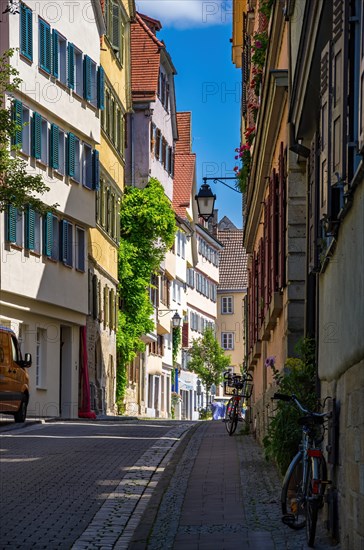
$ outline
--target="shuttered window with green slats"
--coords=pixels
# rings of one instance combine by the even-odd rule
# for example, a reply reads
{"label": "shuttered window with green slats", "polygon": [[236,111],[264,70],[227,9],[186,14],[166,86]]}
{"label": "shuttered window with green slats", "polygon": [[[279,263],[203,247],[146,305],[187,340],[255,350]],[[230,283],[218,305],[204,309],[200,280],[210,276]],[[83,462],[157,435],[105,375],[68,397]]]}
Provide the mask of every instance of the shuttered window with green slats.
{"label": "shuttered window with green slats", "polygon": [[68,135],[67,140],[67,152],[66,159],[67,175],[71,177],[74,177],[75,173],[75,141],[76,139],[74,134],[70,132]]}
{"label": "shuttered window with green slats", "polygon": [[33,45],[32,38],[32,17],[33,11],[22,3],[20,5],[20,53],[31,61],[32,61],[33,57],[33,53],[32,49]]}
{"label": "shuttered window with green slats", "polygon": [[34,112],[32,122],[32,155],[37,159],[41,159],[42,147],[42,142],[41,138],[42,132],[42,116],[38,113]]}
{"label": "shuttered window with green slats", "polygon": [[52,55],[51,46],[51,32],[49,24],[43,20],[39,18],[39,64],[41,68],[45,71],[50,74],[51,72],[51,53]]}
{"label": "shuttered window with green slats", "polygon": [[58,170],[59,166],[59,128],[56,124],[52,124],[51,126],[50,137],[50,166],[55,169]]}
{"label": "shuttered window with green slats", "polygon": [[53,29],[52,34],[52,73],[57,79],[59,76],[59,35],[57,31]]}
{"label": "shuttered window with green slats", "polygon": [[11,205],[10,204],[7,208],[7,234],[6,236],[8,241],[12,243],[16,243],[17,241],[17,216],[18,218],[17,208]]}
{"label": "shuttered window with green slats", "polygon": [[68,87],[73,90],[75,86],[75,61],[74,46],[72,43],[68,43],[68,57],[67,70],[68,74],[67,77],[68,83]]}
{"label": "shuttered window with green slats", "polygon": [[83,97],[88,101],[90,101],[92,96],[91,75],[91,60],[89,56],[85,54],[83,62],[84,71],[83,76],[83,83],[84,87],[83,92]]}
{"label": "shuttered window with green slats", "polygon": [[25,212],[25,247],[30,250],[34,250],[35,246],[35,211],[28,206]]}
{"label": "shuttered window with green slats", "polygon": [[48,257],[52,257],[53,239],[53,217],[54,217],[52,213],[48,212],[44,217],[43,222],[43,254]]}
{"label": "shuttered window with green slats", "polygon": [[13,145],[18,146],[22,146],[22,140],[23,118],[23,109],[22,102],[18,100],[14,100],[12,109],[13,119],[17,127],[13,136]]}
{"label": "shuttered window with green slats", "polygon": [[105,102],[105,90],[104,92],[105,84],[105,77],[104,70],[101,65],[98,67],[97,78],[97,107],[101,110],[105,109],[104,108]]}

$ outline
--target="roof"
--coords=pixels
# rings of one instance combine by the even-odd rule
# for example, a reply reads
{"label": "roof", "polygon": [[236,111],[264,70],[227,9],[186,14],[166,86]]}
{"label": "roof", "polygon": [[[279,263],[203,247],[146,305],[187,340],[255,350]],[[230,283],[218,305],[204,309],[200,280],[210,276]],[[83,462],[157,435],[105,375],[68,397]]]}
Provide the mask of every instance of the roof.
{"label": "roof", "polygon": [[191,135],[191,112],[177,112],[177,122],[179,139],[176,145],[176,154],[184,153],[187,154],[191,153],[192,144]]}
{"label": "roof", "polygon": [[166,47],[155,35],[143,19],[143,17],[150,22],[150,18],[136,13],[135,21],[131,23],[131,79],[132,95],[133,101],[155,101],[158,87],[158,83],[160,64],[160,50]]}
{"label": "roof", "polygon": [[186,220],[186,209],[190,207],[191,199],[191,195],[194,183],[196,158],[195,154],[191,152],[191,112],[179,112],[176,114],[177,122],[177,126],[179,139],[176,143],[175,156],[174,181],[173,208],[176,214]]}
{"label": "roof", "polygon": [[247,288],[248,282],[247,261],[248,257],[243,244],[243,229],[233,229],[217,230],[217,236],[219,241],[223,243],[224,247],[220,254],[219,280],[218,291],[227,290],[238,290],[242,291]]}
{"label": "roof", "polygon": [[190,207],[192,187],[193,187],[196,155],[191,153],[192,154],[176,154],[175,157],[173,202],[172,202],[175,213],[179,216],[184,219],[186,218],[186,209]]}

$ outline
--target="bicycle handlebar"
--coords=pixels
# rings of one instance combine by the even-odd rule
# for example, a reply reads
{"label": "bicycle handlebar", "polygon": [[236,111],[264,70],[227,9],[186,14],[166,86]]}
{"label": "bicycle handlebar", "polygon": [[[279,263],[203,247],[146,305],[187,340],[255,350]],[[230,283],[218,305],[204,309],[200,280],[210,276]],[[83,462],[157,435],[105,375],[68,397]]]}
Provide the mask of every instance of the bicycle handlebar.
{"label": "bicycle handlebar", "polygon": [[303,413],[314,417],[321,418],[325,417],[330,416],[331,413],[323,412],[325,413],[318,413],[311,411],[307,409],[302,405],[298,399],[295,394],[290,395],[278,393],[273,394],[273,399],[285,401],[290,402],[288,401],[293,401],[300,410]]}

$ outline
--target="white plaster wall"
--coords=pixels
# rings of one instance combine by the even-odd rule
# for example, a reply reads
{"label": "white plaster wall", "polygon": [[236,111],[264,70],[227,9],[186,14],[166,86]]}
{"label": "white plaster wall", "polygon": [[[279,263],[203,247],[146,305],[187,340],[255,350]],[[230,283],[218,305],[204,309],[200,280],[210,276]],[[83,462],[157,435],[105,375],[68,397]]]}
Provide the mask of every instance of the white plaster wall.
{"label": "white plaster wall", "polygon": [[354,196],[353,206],[340,227],[336,250],[325,271],[319,278],[319,356],[318,361],[320,378],[329,381],[337,378],[364,357],[364,245],[364,182],[362,181]]}
{"label": "white plaster wall", "polygon": [[[98,65],[100,61],[100,46],[98,30],[94,20],[91,2],[85,2],[56,0],[48,3],[36,0],[30,0],[25,4],[33,10],[33,62],[26,62],[17,51],[12,62],[16,67],[22,80],[20,92],[28,97],[28,101],[39,105],[57,121],[57,117],[67,125],[66,130],[73,126],[78,132],[88,137],[91,142],[98,143],[100,139],[100,123],[97,112],[84,101],[73,96],[68,87],[57,82],[54,78],[44,74],[38,67],[39,57],[39,43],[38,16],[42,17],[56,30],[85,54],[89,55],[94,62]],[[9,26],[9,46],[13,48],[19,48],[20,15],[8,16]]]}

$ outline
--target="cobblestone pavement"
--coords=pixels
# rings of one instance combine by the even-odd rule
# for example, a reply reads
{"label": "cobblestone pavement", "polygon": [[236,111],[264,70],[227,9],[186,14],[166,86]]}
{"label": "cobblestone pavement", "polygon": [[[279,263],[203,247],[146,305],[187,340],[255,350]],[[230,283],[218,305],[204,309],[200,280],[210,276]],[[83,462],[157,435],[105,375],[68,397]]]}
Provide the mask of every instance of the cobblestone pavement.
{"label": "cobblestone pavement", "polygon": [[[238,548],[246,550],[303,550],[307,548],[304,531],[293,531],[282,524],[279,502],[281,482],[275,468],[265,461],[260,447],[251,436],[236,435],[230,438],[221,422],[206,422],[200,424],[187,445],[174,471],[170,476],[169,484],[159,502],[151,503],[159,512],[150,518],[146,513],[135,532],[129,548],[135,550],[147,548],[151,550],[232,550]],[[324,531],[319,528],[315,546],[316,550],[325,550],[333,548]]]}
{"label": "cobblestone pavement", "polygon": [[117,548],[128,548],[128,542],[171,453],[181,437],[193,424],[186,422],[155,421],[109,422],[58,422],[0,431],[0,549],[40,549],[55,550]]}

